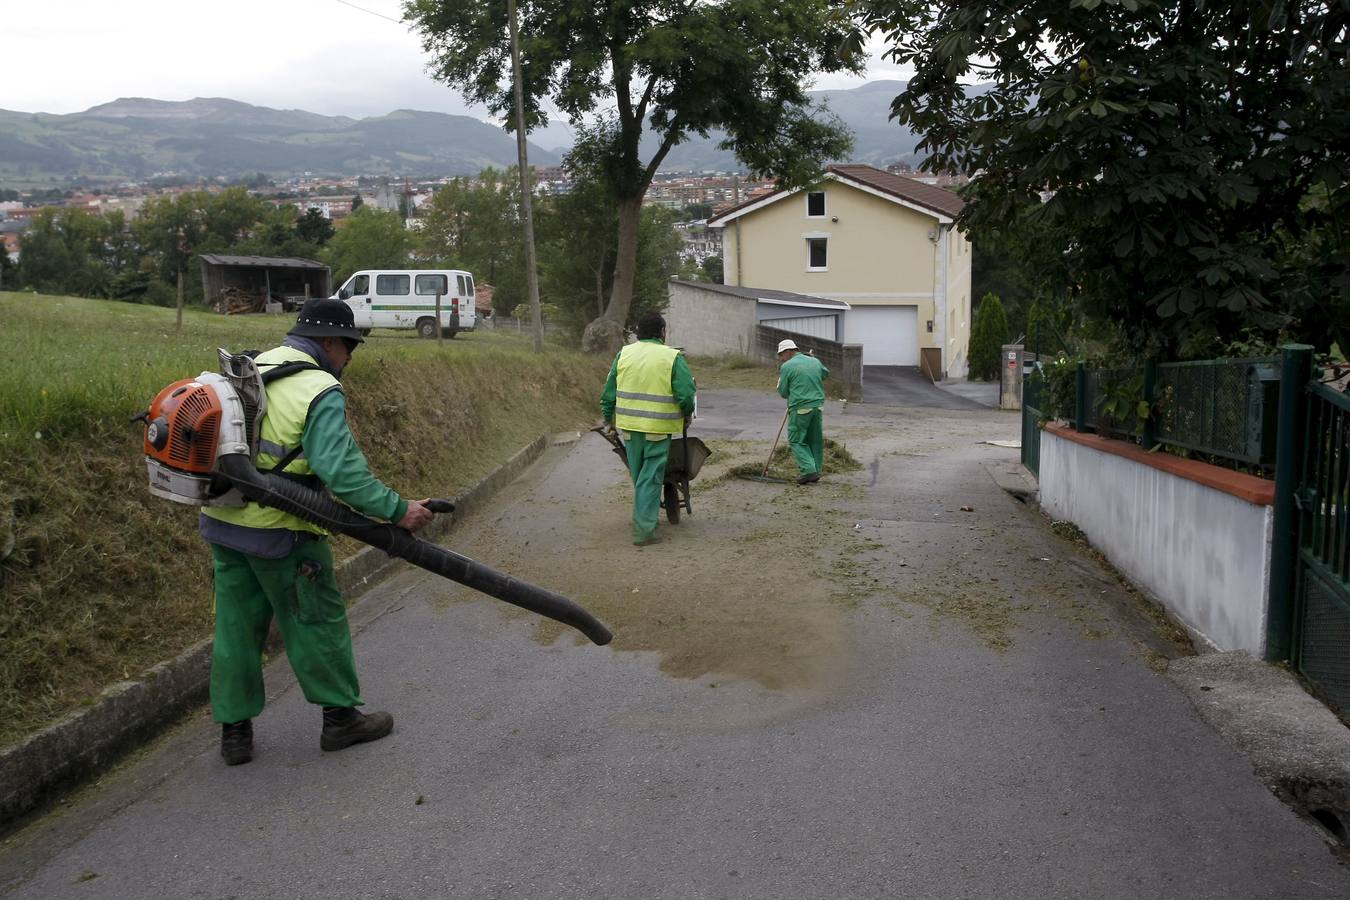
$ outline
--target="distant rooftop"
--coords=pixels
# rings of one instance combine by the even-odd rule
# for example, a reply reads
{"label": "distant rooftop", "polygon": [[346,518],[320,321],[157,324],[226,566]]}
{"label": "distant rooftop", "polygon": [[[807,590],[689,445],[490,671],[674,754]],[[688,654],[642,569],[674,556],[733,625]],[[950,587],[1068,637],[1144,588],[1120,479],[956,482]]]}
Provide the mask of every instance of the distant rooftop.
{"label": "distant rooftop", "polygon": [[321,263],[310,259],[300,258],[280,258],[256,256],[238,256],[214,254],[200,254],[201,259],[211,264],[216,265],[279,268],[324,269],[329,268]]}
{"label": "distant rooftop", "polygon": [[674,283],[758,301],[789,305],[820,307],[846,310],[851,308],[849,304],[840,300],[829,298],[824,298],[778,290],[717,284],[676,279],[671,279]]}

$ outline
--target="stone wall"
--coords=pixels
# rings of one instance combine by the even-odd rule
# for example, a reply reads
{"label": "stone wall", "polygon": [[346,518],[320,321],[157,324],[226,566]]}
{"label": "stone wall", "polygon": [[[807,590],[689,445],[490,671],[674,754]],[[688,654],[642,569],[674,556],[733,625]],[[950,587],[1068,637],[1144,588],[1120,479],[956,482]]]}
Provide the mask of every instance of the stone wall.
{"label": "stone wall", "polygon": [[673,281],[669,284],[668,305],[665,315],[667,322],[667,344],[682,349],[687,355],[716,356],[735,354],[754,356],[755,350],[756,300],[703,289],[691,284]]}
{"label": "stone wall", "polygon": [[756,346],[758,359],[776,365],[777,344],[784,339],[793,339],[800,351],[813,353],[830,371],[830,378],[826,386],[827,396],[841,396],[848,400],[861,401],[863,380],[862,359],[862,344],[846,344],[759,324],[756,328]]}

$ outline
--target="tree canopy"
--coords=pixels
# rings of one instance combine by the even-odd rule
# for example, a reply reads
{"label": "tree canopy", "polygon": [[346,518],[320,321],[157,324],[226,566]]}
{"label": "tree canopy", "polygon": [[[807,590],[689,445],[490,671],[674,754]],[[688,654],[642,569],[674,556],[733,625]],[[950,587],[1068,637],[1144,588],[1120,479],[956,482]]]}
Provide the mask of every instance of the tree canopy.
{"label": "tree canopy", "polygon": [[[814,72],[860,71],[862,52],[843,46],[849,23],[831,14],[831,0],[726,0],[717,4],[664,0],[617,0],[582,5],[566,0],[521,0],[522,84],[529,126],[546,122],[545,97],[576,125],[600,113],[609,124],[602,144],[603,182],[618,205],[616,265],[611,293],[604,315],[587,331],[589,349],[610,349],[619,341],[632,296],[642,199],[653,176],[671,149],[688,135],[725,130],[725,142],[753,172],[777,176],[785,186],[809,183],[818,172],[821,159],[840,158],[851,144],[838,122],[809,108],[805,82]],[[433,58],[431,69],[438,79],[462,88],[467,100],[484,103],[493,114],[510,121],[511,98],[510,55],[505,4],[483,0],[406,0],[403,11]],[[640,140],[648,128],[657,139],[657,148],[647,160],[640,159]]]}
{"label": "tree canopy", "polygon": [[886,33],[891,60],[916,72],[892,106],[894,116],[921,135],[927,169],[964,171],[974,176],[962,222],[978,236],[981,227],[1010,227],[1025,217],[1063,230],[1071,289],[1090,312],[1116,322],[1138,351],[1155,353],[1226,343],[1245,330],[1302,339],[1324,348],[1333,338],[1350,344],[1350,222],[1346,222],[1350,147],[1350,77],[1346,65],[1347,1],[1206,3],[1202,0],[1041,0],[1012,4],[994,0],[862,0],[851,5],[858,24],[853,47],[872,29]]}

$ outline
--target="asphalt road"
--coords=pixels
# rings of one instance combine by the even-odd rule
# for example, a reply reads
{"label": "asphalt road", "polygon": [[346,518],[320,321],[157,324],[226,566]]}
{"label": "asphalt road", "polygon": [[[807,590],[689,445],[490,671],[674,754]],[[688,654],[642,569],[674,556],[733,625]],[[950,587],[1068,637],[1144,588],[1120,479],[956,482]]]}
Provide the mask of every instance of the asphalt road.
{"label": "asphalt road", "polygon": [[899,407],[913,407],[958,410],[984,409],[989,405],[936,386],[915,367],[889,366],[865,366],[863,378],[863,399],[865,403]]}
{"label": "asphalt road", "polygon": [[[1310,898],[1350,896],[1350,878],[1314,827],[1283,806],[1155,668],[1167,649],[1130,611],[1130,600],[1108,573],[994,485],[983,468],[1012,456],[979,440],[1016,436],[1017,417],[993,412],[829,406],[826,434],[846,443],[864,468],[805,488],[717,480],[714,466],[695,483],[694,515],[650,548],[627,546],[625,476],[607,446],[592,436],[557,447],[449,539],[484,560],[573,592],[615,625],[616,644],[604,649],[541,633],[530,618],[411,569],[362,599],[357,650],[367,700],[396,714],[396,732],[384,741],[328,755],[318,749],[319,713],[296,690],[283,661],[268,668],[271,703],[257,722],[258,756],[251,765],[226,769],[204,715],[0,848],[0,893],[8,898],[503,897],[575,898]],[[765,393],[707,392],[694,430],[714,445],[716,465],[764,454],[781,417],[781,401]],[[777,617],[795,624],[764,636]]]}

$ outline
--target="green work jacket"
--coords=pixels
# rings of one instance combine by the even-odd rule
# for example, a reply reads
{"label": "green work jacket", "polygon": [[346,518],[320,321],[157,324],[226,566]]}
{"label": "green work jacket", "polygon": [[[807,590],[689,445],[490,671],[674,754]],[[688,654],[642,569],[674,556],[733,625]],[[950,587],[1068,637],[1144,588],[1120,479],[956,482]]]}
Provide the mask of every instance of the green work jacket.
{"label": "green work jacket", "polygon": [[[336,377],[320,369],[301,371],[276,380],[267,386],[267,409],[259,434],[259,453],[256,463],[260,471],[270,471],[293,447],[300,446],[303,452],[284,469],[289,475],[315,475],[336,497],[362,514],[397,522],[405,515],[408,503],[374,477],[347,424],[344,395]],[[238,526],[259,529],[281,529],[326,534],[326,530],[287,513],[251,502],[242,507],[203,507],[202,515]],[[282,346],[259,355],[256,361],[264,372],[272,365],[295,360],[317,364],[314,358],[294,348]]]}
{"label": "green work jacket", "polygon": [[829,376],[829,370],[817,358],[799,352],[781,365],[777,389],[780,396],[786,398],[788,407],[793,410],[814,409],[823,408],[825,400],[823,381]]}
{"label": "green work jacket", "polygon": [[601,397],[601,409],[604,420],[623,430],[651,434],[676,434],[682,431],[685,418],[693,413],[696,387],[686,361],[680,351],[665,346],[661,340],[656,338],[638,341],[621,349],[612,366]]}

